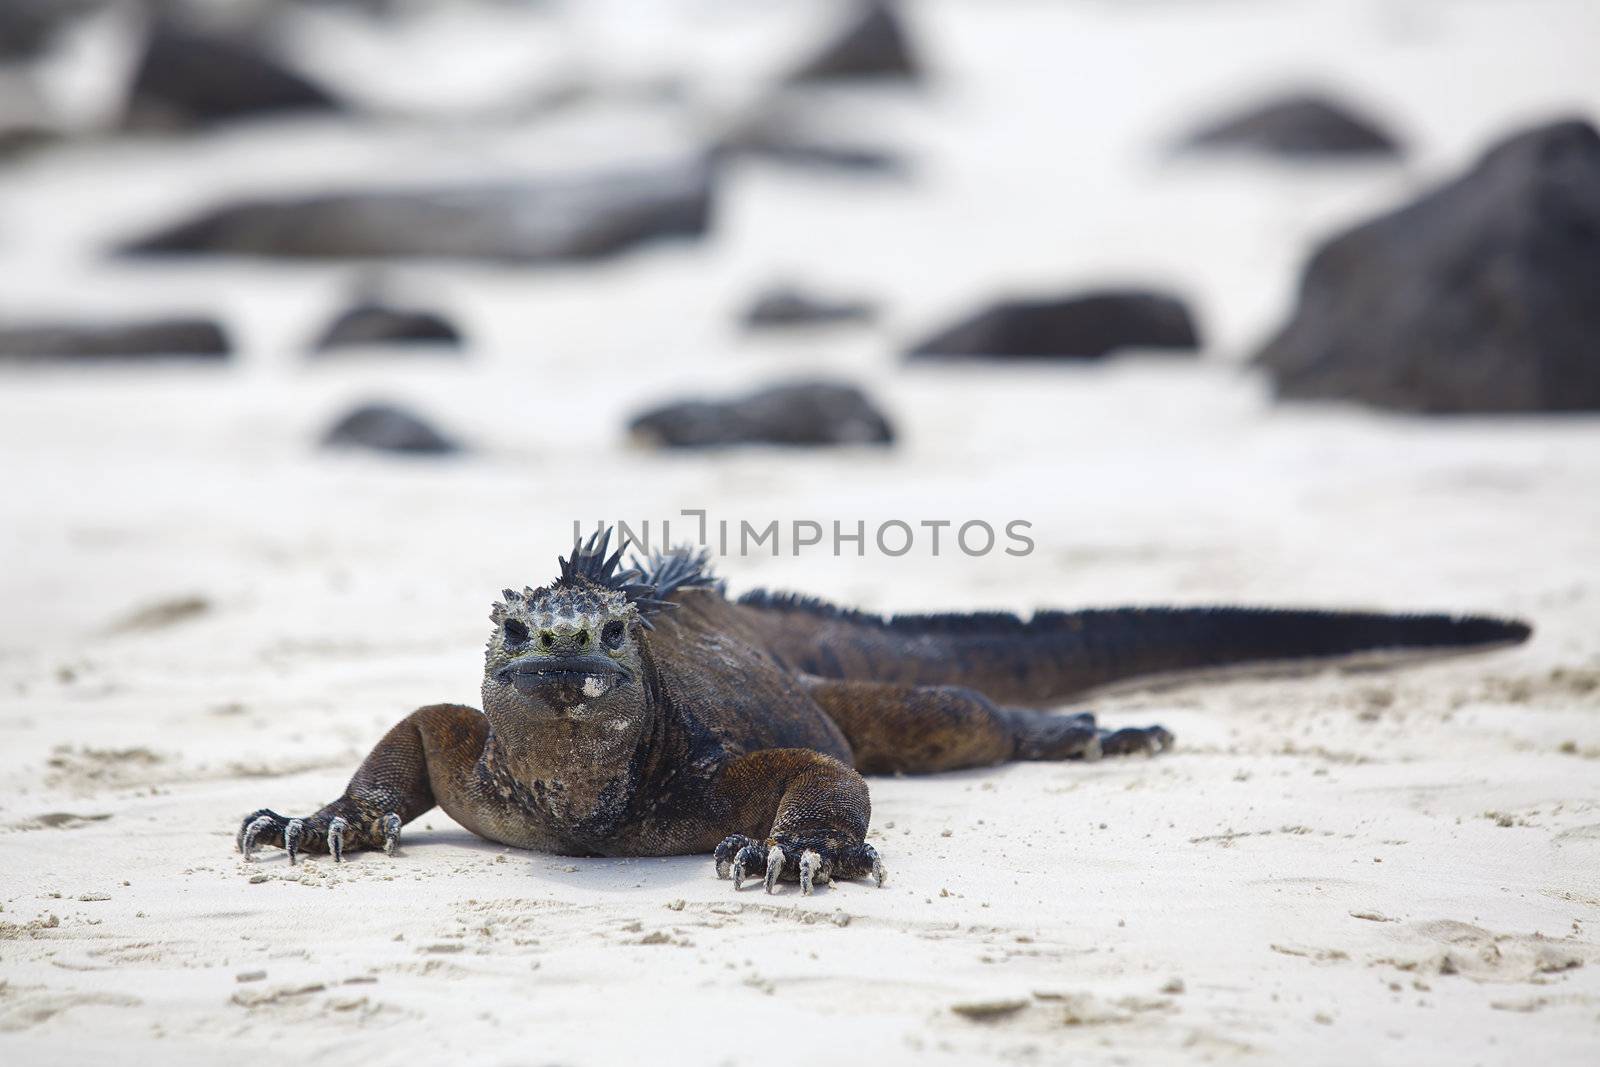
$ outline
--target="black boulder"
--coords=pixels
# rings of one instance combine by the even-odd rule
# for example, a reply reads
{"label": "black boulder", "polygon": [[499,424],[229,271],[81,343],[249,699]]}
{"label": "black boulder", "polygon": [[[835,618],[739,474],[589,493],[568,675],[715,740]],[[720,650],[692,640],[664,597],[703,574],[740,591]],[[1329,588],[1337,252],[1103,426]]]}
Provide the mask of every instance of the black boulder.
{"label": "black boulder", "polygon": [[694,399],[670,403],[634,417],[629,428],[635,440],[646,445],[676,448],[700,448],[755,444],[791,446],[884,445],[893,442],[892,426],[865,395],[854,386],[833,382],[803,382],[767,388],[740,398],[724,401]]}
{"label": "black boulder", "polygon": [[1346,399],[1389,408],[1438,413],[1600,410],[1600,136],[1589,122],[1569,119],[1519,133],[1490,149],[1469,172],[1408,205],[1327,241],[1309,261],[1292,318],[1258,355],[1281,397]]}

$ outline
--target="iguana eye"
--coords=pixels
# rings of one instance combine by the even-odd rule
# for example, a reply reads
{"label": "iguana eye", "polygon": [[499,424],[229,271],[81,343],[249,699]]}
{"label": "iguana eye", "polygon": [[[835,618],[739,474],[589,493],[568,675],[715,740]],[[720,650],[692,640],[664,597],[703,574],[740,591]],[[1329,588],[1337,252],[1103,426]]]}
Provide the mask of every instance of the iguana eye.
{"label": "iguana eye", "polygon": [[621,646],[624,634],[624,626],[620,621],[614,620],[607,623],[602,630],[601,639],[607,648],[615,650]]}
{"label": "iguana eye", "polygon": [[529,631],[525,624],[515,619],[509,619],[503,624],[505,646],[516,646],[526,643],[529,637]]}

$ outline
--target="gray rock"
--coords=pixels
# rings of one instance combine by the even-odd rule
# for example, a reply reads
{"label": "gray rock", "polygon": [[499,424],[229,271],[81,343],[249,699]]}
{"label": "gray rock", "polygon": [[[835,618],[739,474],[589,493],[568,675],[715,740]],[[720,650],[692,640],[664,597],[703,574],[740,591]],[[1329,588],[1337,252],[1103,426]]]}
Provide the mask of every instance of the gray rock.
{"label": "gray rock", "polygon": [[694,399],[667,404],[637,416],[629,426],[635,441],[656,447],[698,448],[753,444],[804,446],[890,444],[894,434],[888,421],[859,389],[846,384],[820,381],[774,386],[734,400],[720,401]]}
{"label": "gray rock", "polygon": [[439,346],[459,348],[462,341],[460,334],[448,320],[438,314],[424,310],[397,308],[373,301],[360,303],[341,314],[328,328],[314,346],[319,353],[343,347],[399,344]]}
{"label": "gray rock", "polygon": [[687,165],[512,185],[335,193],[297,198],[251,201],[221,207],[131,243],[122,250],[131,254],[229,254],[298,258],[445,257],[525,261],[602,258],[659,237],[701,237],[711,225],[713,168],[698,161]]}
{"label": "gray rock", "polygon": [[1398,156],[1401,150],[1398,141],[1376,121],[1324,96],[1305,94],[1275,100],[1205,126],[1185,139],[1185,147],[1209,149],[1236,149],[1292,157],[1357,156]]}
{"label": "gray rock", "polygon": [[790,75],[790,82],[802,82],[847,79],[878,78],[917,79],[920,71],[897,5],[889,0],[861,0],[854,8],[845,22],[811,59],[805,62]]}
{"label": "gray rock", "polygon": [[235,37],[194,31],[160,19],[151,28],[133,80],[123,125],[137,129],[181,129],[276,113],[338,110],[341,105],[332,95],[306,77],[291,70],[267,54],[259,43],[245,35]]}
{"label": "gray rock", "polygon": [[0,327],[0,358],[31,360],[52,360],[130,358],[193,358],[215,360],[226,358],[232,352],[228,338],[218,324],[209,319],[168,319],[145,321],[83,324],[49,323]]}
{"label": "gray rock", "polygon": [[353,409],[335,422],[322,439],[323,446],[333,448],[351,447],[377,451],[413,454],[445,455],[460,452],[462,447],[454,440],[443,434],[421,417],[400,407],[382,403],[370,403]]}
{"label": "gray rock", "polygon": [[791,287],[779,286],[759,294],[742,316],[742,324],[748,329],[836,324],[850,322],[871,322],[876,316],[876,306],[868,301],[819,297]]}
{"label": "gray rock", "polygon": [[347,9],[377,20],[391,19],[406,14],[407,10],[418,6],[417,0],[295,0],[299,5],[311,9]]}
{"label": "gray rock", "polygon": [[994,304],[933,335],[910,350],[910,357],[983,357],[1001,359],[1097,359],[1123,348],[1152,348],[1194,351],[1201,345],[1194,322],[1186,305],[1177,297],[1157,292],[1109,291],[1080,294],[1054,300],[1013,300]]}
{"label": "gray rock", "polygon": [[47,50],[58,33],[69,23],[102,4],[104,0],[0,0],[0,60],[30,59]]}
{"label": "gray rock", "polygon": [[1470,172],[1404,207],[1329,240],[1314,254],[1302,278],[1298,304],[1291,319],[1256,358],[1271,374],[1279,397],[1344,399],[1424,413],[1600,410],[1600,136],[1589,122],[1570,119],[1522,132],[1490,149]]}
{"label": "gray rock", "polygon": [[62,132],[50,127],[41,125],[7,125],[0,121],[0,162],[8,162],[24,158],[62,141]]}
{"label": "gray rock", "polygon": [[39,89],[37,81],[21,71],[0,69],[0,163],[17,160],[60,141],[64,135],[60,118],[47,103]]}
{"label": "gray rock", "polygon": [[905,177],[911,168],[901,152],[872,144],[839,126],[826,112],[810,113],[801,105],[781,100],[768,100],[718,138],[714,151],[718,158],[746,158],[796,167],[848,172],[859,175]]}

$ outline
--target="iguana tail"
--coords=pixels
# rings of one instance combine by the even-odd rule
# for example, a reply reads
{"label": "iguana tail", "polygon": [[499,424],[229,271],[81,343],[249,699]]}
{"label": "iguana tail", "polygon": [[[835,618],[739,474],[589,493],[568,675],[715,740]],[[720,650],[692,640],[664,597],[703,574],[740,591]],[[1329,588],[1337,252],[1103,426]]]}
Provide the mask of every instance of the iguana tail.
{"label": "iguana tail", "polygon": [[823,677],[924,685],[960,685],[975,688],[999,703],[1043,707],[1113,683],[1233,669],[1289,666],[1305,662],[1372,659],[1472,651],[1518,644],[1528,639],[1532,627],[1520,621],[1477,616],[1417,615],[1226,607],[1192,608],[1129,608],[1039,613],[1027,620],[1008,614],[877,616],[841,609],[814,599],[758,591],[739,598],[740,609],[769,649],[793,669]]}

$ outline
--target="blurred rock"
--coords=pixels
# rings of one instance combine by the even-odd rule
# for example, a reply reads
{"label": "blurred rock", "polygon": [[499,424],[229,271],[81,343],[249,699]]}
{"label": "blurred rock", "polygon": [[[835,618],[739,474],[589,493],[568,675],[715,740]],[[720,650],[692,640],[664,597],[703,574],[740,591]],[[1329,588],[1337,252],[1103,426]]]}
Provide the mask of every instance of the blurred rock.
{"label": "blurred rock", "polygon": [[378,451],[440,455],[460,452],[461,445],[441,433],[421,417],[399,407],[381,403],[372,403],[357,407],[339,419],[325,434],[322,441],[324,447],[355,447]]}
{"label": "blurred rock", "polygon": [[909,169],[903,157],[893,152],[862,145],[853,145],[823,140],[796,139],[792,140],[754,138],[723,141],[717,150],[727,155],[759,159],[793,166],[846,171],[867,174],[904,175]]}
{"label": "blurred rock", "polygon": [[789,286],[770,288],[758,296],[742,316],[742,324],[747,328],[803,326],[873,321],[877,309],[870,301],[842,300],[815,296]]}
{"label": "blurred rock", "polygon": [[389,19],[405,13],[410,9],[421,7],[415,0],[294,0],[301,6],[311,9],[347,9],[375,19]]}
{"label": "blurred rock", "polygon": [[29,125],[8,126],[0,123],[0,163],[21,158],[61,141],[60,131],[45,127]]}
{"label": "blurred rock", "polygon": [[753,114],[739,122],[718,140],[714,150],[721,157],[747,157],[794,166],[838,170],[867,174],[904,175],[910,168],[899,152],[855,140],[814,120],[803,118],[798,108],[767,101]]}
{"label": "blurred rock", "polygon": [[103,4],[104,0],[0,0],[0,60],[13,60],[33,58],[48,49],[57,34],[71,22]]}
{"label": "blurred rock", "polygon": [[131,254],[232,254],[283,257],[450,257],[526,261],[601,258],[660,237],[704,235],[711,223],[713,168],[698,160],[692,164],[513,185],[336,193],[293,199],[251,201],[221,207],[124,247]]}
{"label": "blurred rock", "polygon": [[1401,150],[1397,140],[1374,120],[1323,96],[1305,94],[1275,100],[1206,126],[1184,139],[1185,147],[1209,149],[1236,149],[1292,157],[1371,155],[1398,156]]}
{"label": "blurred rock", "polygon": [[1291,320],[1256,358],[1272,374],[1279,397],[1343,399],[1426,413],[1600,410],[1600,134],[1585,120],[1568,120],[1522,132],[1490,149],[1470,172],[1408,205],[1327,241],[1313,256],[1301,280],[1299,302]]}
{"label": "blurred rock", "polygon": [[273,59],[249,34],[231,36],[188,29],[166,20],[157,20],[151,27],[132,84],[123,123],[129,129],[176,130],[275,113],[338,110],[342,105],[321,87]]}
{"label": "blurred rock", "polygon": [[119,634],[161,630],[200,618],[214,610],[214,605],[208,598],[200,595],[184,595],[163,600],[138,608],[114,622],[108,628],[107,633]]}
{"label": "blurred rock", "polygon": [[63,136],[58,120],[41,96],[35,79],[22,70],[0,70],[0,162],[18,158],[61,140]]}
{"label": "blurred rock", "polygon": [[223,330],[211,319],[178,319],[92,324],[43,324],[0,327],[0,358],[35,360],[85,359],[130,357],[223,359],[229,355],[231,347]]}
{"label": "blurred rock", "polygon": [[1069,358],[1094,360],[1124,348],[1156,348],[1192,351],[1199,348],[1199,337],[1188,307],[1175,296],[1156,292],[1110,291],[1083,294],[1055,300],[1007,301],[990,306],[914,346],[908,354],[913,357],[943,357],[976,356],[1003,359]]}
{"label": "blurred rock", "polygon": [[29,112],[18,107],[6,107],[5,93],[10,87],[0,79],[0,163],[11,163],[62,141],[62,131],[42,112]]}
{"label": "blurred rock", "polygon": [[358,304],[341,314],[328,328],[314,347],[319,352],[345,347],[398,344],[440,346],[459,348],[462,342],[460,334],[448,320],[437,314],[424,310],[397,308],[373,301]]}
{"label": "blurred rock", "polygon": [[889,422],[860,390],[847,384],[820,381],[780,385],[729,401],[688,400],[664,405],[637,416],[629,425],[634,440],[651,447],[696,448],[751,444],[796,446],[890,444],[894,438]]}
{"label": "blurred rock", "polygon": [[920,74],[897,4],[886,0],[864,0],[853,8],[847,20],[830,40],[812,57],[789,76],[791,82],[871,78],[893,78],[916,79]]}

